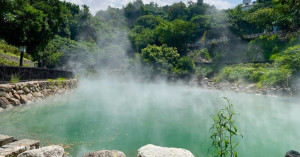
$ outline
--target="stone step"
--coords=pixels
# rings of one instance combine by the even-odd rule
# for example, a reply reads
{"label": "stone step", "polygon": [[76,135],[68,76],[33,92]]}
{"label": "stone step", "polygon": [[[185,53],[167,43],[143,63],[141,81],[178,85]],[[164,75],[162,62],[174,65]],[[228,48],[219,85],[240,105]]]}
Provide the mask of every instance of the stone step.
{"label": "stone step", "polygon": [[0,151],[0,157],[15,157],[19,154],[26,151],[26,150],[30,150],[34,149],[39,148],[39,141],[26,139],[22,139],[24,140],[21,140],[9,143],[5,145],[1,146]]}
{"label": "stone step", "polygon": [[13,142],[13,137],[11,136],[1,135],[0,133],[0,147],[9,143]]}

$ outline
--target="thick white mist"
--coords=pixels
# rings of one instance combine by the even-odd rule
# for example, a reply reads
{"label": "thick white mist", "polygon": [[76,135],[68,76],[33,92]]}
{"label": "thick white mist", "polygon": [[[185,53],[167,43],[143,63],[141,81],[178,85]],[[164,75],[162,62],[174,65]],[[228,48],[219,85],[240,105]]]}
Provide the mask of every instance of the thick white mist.
{"label": "thick white mist", "polygon": [[149,143],[162,146],[188,148],[196,157],[209,156],[208,150],[211,144],[209,129],[212,124],[211,116],[227,103],[222,97],[227,97],[234,105],[235,110],[239,113],[236,117],[236,124],[245,138],[239,140],[240,144],[237,149],[240,156],[282,157],[290,149],[298,150],[300,147],[299,136],[299,99],[288,97],[274,97],[257,95],[241,94],[192,88],[181,85],[170,85],[164,82],[148,83],[141,83],[134,81],[124,80],[114,77],[103,77],[95,81],[81,80],[77,90],[69,94],[11,110],[0,113],[0,133],[13,135],[22,138],[33,138],[40,139],[43,144],[62,144],[70,147],[65,150],[74,156],[79,156],[90,151],[106,149],[117,149],[123,151],[129,157],[136,156],[138,148]]}

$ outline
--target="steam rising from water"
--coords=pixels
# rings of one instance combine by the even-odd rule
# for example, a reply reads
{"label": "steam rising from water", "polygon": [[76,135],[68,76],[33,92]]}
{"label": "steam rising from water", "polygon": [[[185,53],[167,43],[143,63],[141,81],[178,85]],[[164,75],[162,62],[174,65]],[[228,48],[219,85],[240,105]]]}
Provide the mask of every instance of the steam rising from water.
{"label": "steam rising from water", "polygon": [[197,157],[208,156],[208,149],[210,148],[209,129],[212,123],[211,116],[226,104],[222,97],[228,97],[239,113],[236,118],[238,127],[244,136],[238,147],[239,156],[276,157],[284,156],[285,152],[291,149],[299,150],[300,146],[299,121],[299,98],[261,96],[206,90],[198,88],[191,88],[184,86],[172,86],[162,82],[149,84],[130,81],[126,82],[111,78],[103,78],[96,81],[82,80],[78,89],[72,93],[22,107],[15,108],[11,110],[0,113],[0,133],[12,135],[21,138],[33,138],[41,140],[42,144],[63,144],[68,152],[74,156],[80,156],[89,151],[105,149],[117,149],[123,151],[129,157],[136,156],[138,148],[149,143],[162,146],[177,147],[188,149]]}

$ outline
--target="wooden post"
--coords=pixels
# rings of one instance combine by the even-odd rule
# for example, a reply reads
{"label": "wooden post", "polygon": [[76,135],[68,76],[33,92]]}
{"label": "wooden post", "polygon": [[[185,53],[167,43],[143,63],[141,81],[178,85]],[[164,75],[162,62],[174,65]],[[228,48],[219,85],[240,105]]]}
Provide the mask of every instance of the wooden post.
{"label": "wooden post", "polygon": [[20,56],[20,61],[19,65],[20,67],[23,66],[23,60],[24,52],[22,50]]}

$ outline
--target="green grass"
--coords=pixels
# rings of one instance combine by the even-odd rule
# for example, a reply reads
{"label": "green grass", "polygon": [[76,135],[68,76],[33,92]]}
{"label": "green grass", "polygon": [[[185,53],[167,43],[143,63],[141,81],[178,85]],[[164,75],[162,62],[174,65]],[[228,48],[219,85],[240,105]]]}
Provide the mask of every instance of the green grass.
{"label": "green grass", "polygon": [[[1,40],[0,41],[0,53],[16,57],[20,58],[20,53],[17,47],[16,47],[12,45],[8,45],[5,41]],[[31,61],[33,60],[30,54],[26,53],[24,53],[24,60]]]}
{"label": "green grass", "polygon": [[51,83],[55,81],[52,79],[47,79],[47,82],[51,82]]}
{"label": "green grass", "polygon": [[66,78],[58,77],[60,78],[57,78],[58,81],[66,81]]}
{"label": "green grass", "polygon": [[[19,66],[19,62],[15,61],[7,60],[3,58],[0,58],[0,65],[13,66]],[[23,63],[23,66],[26,67],[32,67],[30,65]]]}

